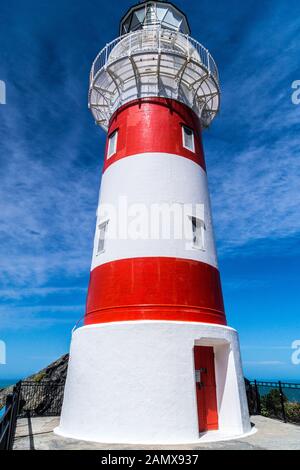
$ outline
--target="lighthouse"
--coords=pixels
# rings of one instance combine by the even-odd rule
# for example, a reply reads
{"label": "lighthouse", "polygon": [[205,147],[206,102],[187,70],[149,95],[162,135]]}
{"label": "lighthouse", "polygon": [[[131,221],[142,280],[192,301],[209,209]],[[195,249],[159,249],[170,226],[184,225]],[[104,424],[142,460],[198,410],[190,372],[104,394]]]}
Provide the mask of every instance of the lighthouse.
{"label": "lighthouse", "polygon": [[240,437],[251,432],[237,332],[228,325],[225,313],[215,245],[202,136],[218,112],[220,103],[219,77],[217,67],[209,51],[192,37],[187,17],[174,4],[164,1],[145,1],[131,7],[121,20],[119,37],[106,45],[93,62],[90,76],[89,107],[96,122],[107,134],[84,324],[73,331],[69,366],[60,425],[56,430],[58,434],[72,438],[106,443],[165,444],[188,443]]}

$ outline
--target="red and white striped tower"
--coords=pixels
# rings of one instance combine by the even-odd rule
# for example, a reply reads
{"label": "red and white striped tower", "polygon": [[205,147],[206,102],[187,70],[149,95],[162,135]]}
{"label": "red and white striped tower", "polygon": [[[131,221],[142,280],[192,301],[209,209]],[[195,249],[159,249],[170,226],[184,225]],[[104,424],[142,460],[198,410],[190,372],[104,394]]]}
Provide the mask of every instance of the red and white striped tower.
{"label": "red and white striped tower", "polygon": [[[202,129],[209,126],[219,109],[219,84],[217,68],[209,52],[191,37],[186,16],[171,3],[147,1],[132,7],[121,21],[121,36],[105,47],[92,65],[89,104],[98,124],[108,132],[99,203],[91,273],[84,326],[73,333],[69,368],[61,422],[57,432],[65,436],[101,442],[168,443],[221,439],[243,435],[250,432],[250,427],[237,333],[227,326],[215,249],[205,163],[202,144]],[[182,236],[175,236],[175,231],[182,227]],[[166,237],[165,228],[170,229]]]}

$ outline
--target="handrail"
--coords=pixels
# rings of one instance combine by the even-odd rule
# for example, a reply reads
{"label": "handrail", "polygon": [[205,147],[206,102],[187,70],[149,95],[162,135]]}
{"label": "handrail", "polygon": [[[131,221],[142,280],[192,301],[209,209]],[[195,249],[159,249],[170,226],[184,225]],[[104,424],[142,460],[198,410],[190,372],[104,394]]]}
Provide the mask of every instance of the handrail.
{"label": "handrail", "polygon": [[0,450],[12,450],[16,427],[19,408],[21,391],[21,382],[18,382],[14,388],[13,393],[7,396],[5,413],[0,420]]}
{"label": "handrail", "polygon": [[299,407],[300,401],[300,383],[295,383],[276,381],[268,381],[246,380],[246,388],[248,399],[248,403],[251,414],[256,414],[275,419],[279,419],[286,423],[288,422],[299,425],[300,423],[300,411]]}
{"label": "handrail", "polygon": [[[218,69],[212,56],[206,48],[190,36],[179,32],[165,29],[147,29],[129,33],[115,39],[106,45],[95,58],[91,68],[89,93],[88,97],[89,106],[97,124],[107,130],[111,118],[118,107],[136,99],[158,96],[174,99],[187,105],[198,115],[204,128],[208,127],[218,112],[220,104],[220,93]],[[163,83],[163,88],[159,85]]]}
{"label": "handrail", "polygon": [[296,383],[277,381],[259,381],[251,380],[248,382],[252,385],[254,385],[256,384],[260,386],[271,387],[278,387],[279,383],[280,383],[283,388],[293,388],[297,389],[300,388],[300,383]]}
{"label": "handrail", "polygon": [[72,329],[71,332],[73,334],[77,328],[80,322],[85,318],[86,314],[82,316],[76,323]]}
{"label": "handrail", "polygon": [[[140,50],[157,50],[157,44],[160,44],[161,51],[168,51],[171,49],[161,47],[162,42],[161,39],[165,39],[167,36],[177,38],[186,39],[187,46],[193,46],[193,47],[198,54],[200,60],[199,62],[205,66],[218,82],[219,78],[218,70],[215,61],[209,52],[204,46],[189,35],[174,31],[163,29],[154,29],[152,30],[149,29],[145,30],[140,30],[123,35],[106,44],[106,45],[98,54],[93,62],[90,76],[91,82],[100,70],[105,67],[105,68],[116,59],[111,58],[110,54],[117,44],[123,41],[130,37],[130,43],[134,42],[134,38],[141,38],[149,36],[149,32],[156,33],[153,37],[153,47],[146,47],[142,39]],[[127,56],[132,52],[125,49],[124,54],[119,56],[118,59]],[[186,53],[181,55],[186,55],[190,52],[188,47],[186,49]]]}

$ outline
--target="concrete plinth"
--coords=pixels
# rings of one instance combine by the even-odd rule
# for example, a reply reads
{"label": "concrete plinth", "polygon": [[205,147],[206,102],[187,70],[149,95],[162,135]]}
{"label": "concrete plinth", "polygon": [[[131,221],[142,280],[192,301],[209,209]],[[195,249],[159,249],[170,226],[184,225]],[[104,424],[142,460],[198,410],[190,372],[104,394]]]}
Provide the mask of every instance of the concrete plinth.
{"label": "concrete plinth", "polygon": [[[167,444],[186,443],[241,437],[251,432],[237,333],[231,328],[216,325],[195,323],[153,321],[125,322],[84,326],[73,333],[69,367],[60,425],[55,431],[59,435],[72,438],[103,443]],[[194,346],[212,346],[214,350],[219,431],[212,431],[200,436],[197,409],[194,358],[193,354]]]}

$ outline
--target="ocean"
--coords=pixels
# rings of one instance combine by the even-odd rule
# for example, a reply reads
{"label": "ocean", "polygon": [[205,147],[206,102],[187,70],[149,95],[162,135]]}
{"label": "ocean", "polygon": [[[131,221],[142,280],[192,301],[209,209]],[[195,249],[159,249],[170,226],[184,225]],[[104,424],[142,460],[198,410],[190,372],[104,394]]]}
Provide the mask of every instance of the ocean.
{"label": "ocean", "polygon": [[[295,402],[300,403],[300,388],[288,388],[284,387],[284,383],[291,384],[300,384],[300,380],[290,379],[281,379],[281,381],[283,385],[283,392],[287,399],[291,402]],[[268,394],[272,389],[272,388],[267,386],[259,385],[259,390],[261,395],[264,396]],[[265,382],[273,382],[277,384],[279,380],[268,380]]]}
{"label": "ocean", "polygon": [[8,379],[4,380],[0,379],[0,389],[8,387],[11,385],[12,385],[18,382],[19,379]]}
{"label": "ocean", "polygon": [[[0,379],[0,389],[8,387],[18,382],[18,379],[5,379],[7,380]],[[2,408],[0,411],[0,418],[2,417],[5,411],[5,408]]]}

